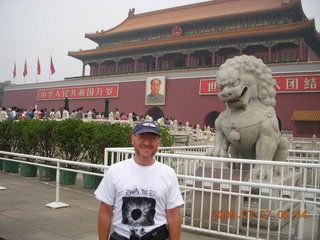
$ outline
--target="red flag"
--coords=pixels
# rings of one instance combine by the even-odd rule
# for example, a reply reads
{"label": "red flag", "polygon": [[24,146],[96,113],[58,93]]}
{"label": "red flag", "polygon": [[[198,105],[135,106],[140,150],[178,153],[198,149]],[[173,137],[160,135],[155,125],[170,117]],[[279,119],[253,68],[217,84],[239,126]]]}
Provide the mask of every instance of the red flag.
{"label": "red flag", "polygon": [[27,64],[25,59],[24,69],[23,74],[24,77],[27,76],[28,72],[27,71]]}
{"label": "red flag", "polygon": [[14,79],[16,76],[16,63],[14,62],[13,76]]}
{"label": "red flag", "polygon": [[41,73],[41,68],[39,58],[37,60],[37,74],[40,75]]}
{"label": "red flag", "polygon": [[51,75],[55,73],[55,68],[53,64],[52,55],[51,58],[50,65]]}

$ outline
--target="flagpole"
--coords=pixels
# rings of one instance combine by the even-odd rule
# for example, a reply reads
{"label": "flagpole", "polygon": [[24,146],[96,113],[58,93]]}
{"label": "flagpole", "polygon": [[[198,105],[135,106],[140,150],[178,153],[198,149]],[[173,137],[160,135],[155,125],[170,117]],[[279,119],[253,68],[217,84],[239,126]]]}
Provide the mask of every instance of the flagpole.
{"label": "flagpole", "polygon": [[14,80],[16,73],[16,64],[14,60],[14,66],[13,75],[12,84],[14,84]]}
{"label": "flagpole", "polygon": [[24,71],[23,70],[24,81],[24,85],[25,83],[25,77],[26,77],[28,73],[27,68],[27,63],[25,58]]}
{"label": "flagpole", "polygon": [[52,56],[52,52],[50,55],[50,63],[49,76],[49,82],[51,82],[51,74],[52,76],[51,71],[51,64]]}

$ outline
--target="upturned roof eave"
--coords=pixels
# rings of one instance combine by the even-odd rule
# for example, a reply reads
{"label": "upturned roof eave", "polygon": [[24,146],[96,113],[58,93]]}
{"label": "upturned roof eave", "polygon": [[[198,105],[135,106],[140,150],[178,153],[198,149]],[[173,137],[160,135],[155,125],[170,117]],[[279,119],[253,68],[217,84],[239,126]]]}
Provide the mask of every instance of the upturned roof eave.
{"label": "upturned roof eave", "polygon": [[[231,18],[233,17],[253,15],[283,10],[294,7],[299,6],[303,14],[301,2],[296,0],[280,7],[276,7],[268,9],[262,9],[254,11],[248,11],[240,13],[240,14],[236,12],[232,14],[228,14],[216,16],[212,16],[203,18],[199,18],[186,21],[177,21],[164,24],[155,25],[147,27],[137,27],[132,29],[114,32],[114,30],[118,28],[133,18],[137,18],[145,15],[149,15],[153,13],[160,12],[167,9],[157,11],[144,13],[135,15],[127,18],[122,22],[118,25],[108,30],[102,32],[94,33],[89,33],[85,34],[85,37],[93,41],[98,43],[99,39],[110,36],[114,36],[120,34],[125,34],[132,33],[137,31],[155,29],[153,28],[158,28],[184,24],[193,23],[204,21]],[[191,5],[180,6],[183,7],[187,7]],[[192,4],[193,6],[197,4]],[[179,6],[175,8],[180,8]]]}
{"label": "upturned roof eave", "polygon": [[178,43],[193,43],[203,41],[217,40],[224,39],[230,39],[235,37],[240,38],[254,36],[269,35],[267,36],[278,34],[289,33],[295,31],[301,30],[306,28],[314,26],[314,21],[307,20],[302,22],[289,24],[285,24],[282,26],[274,27],[276,26],[267,26],[248,29],[245,31],[242,29],[231,30],[212,33],[208,33],[199,35],[193,35],[177,37],[175,38],[146,41],[123,45],[106,47],[102,48],[86,50],[74,52],[69,52],[68,55],[79,59],[83,59],[90,56],[116,52],[149,47],[153,47],[170,45]]}

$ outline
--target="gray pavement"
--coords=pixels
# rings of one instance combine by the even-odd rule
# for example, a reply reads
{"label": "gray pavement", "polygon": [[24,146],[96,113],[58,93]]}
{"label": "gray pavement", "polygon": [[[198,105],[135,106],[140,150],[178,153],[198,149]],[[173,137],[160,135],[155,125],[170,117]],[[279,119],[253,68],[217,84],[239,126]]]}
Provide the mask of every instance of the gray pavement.
{"label": "gray pavement", "polygon": [[[23,177],[18,174],[8,173],[0,171],[0,186],[7,188],[6,190],[0,190],[0,240],[93,240],[98,239],[97,232],[97,218],[99,203],[95,198],[93,194],[94,190],[83,188],[82,176],[79,174],[77,180],[76,185],[62,185],[60,192],[60,201],[71,205],[65,208],[53,209],[45,206],[49,203],[55,202],[55,182],[48,182],[40,181],[38,177]],[[182,231],[182,240],[201,240],[218,239],[213,237]]]}

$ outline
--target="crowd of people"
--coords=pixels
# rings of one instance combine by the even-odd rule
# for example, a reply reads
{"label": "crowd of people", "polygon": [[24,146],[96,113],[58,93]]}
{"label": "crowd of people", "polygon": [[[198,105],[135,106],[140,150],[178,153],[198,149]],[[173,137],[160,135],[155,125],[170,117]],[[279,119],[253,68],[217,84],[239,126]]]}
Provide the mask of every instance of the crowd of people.
{"label": "crowd of people", "polygon": [[[75,110],[73,110],[69,112],[63,107],[56,110],[53,107],[50,111],[46,108],[42,109],[39,110],[36,105],[35,107],[23,108],[13,107],[8,109],[5,107],[0,108],[0,117],[3,119],[12,119],[16,120],[27,119],[52,119],[50,120],[58,119],[62,119],[64,115],[67,115],[67,118],[81,119],[87,117],[89,111],[88,111],[84,113],[83,111],[83,107],[80,107]],[[102,116],[97,112],[94,109],[91,110],[92,116],[94,118],[96,118]]]}
{"label": "crowd of people", "polygon": [[[63,107],[56,110],[53,108],[49,110],[45,108],[39,110],[37,106],[31,107],[25,109],[16,107],[8,108],[4,107],[0,108],[0,121],[8,119],[18,120],[27,119],[44,119],[53,120],[70,118],[75,119],[86,119],[90,118],[95,119],[109,119],[109,113],[105,116],[104,112],[100,113],[94,108],[84,111],[82,106],[69,112]],[[134,112],[130,116],[124,112],[120,112],[118,107],[112,111],[114,120],[121,120],[125,121],[131,119],[131,116],[133,121],[140,122],[146,121],[151,122],[155,122],[169,126],[173,126],[176,121],[176,119],[172,117],[170,118],[162,118],[154,119],[148,115],[139,115]],[[180,127],[184,127],[183,126],[182,122],[175,123]],[[189,127],[196,129],[196,125],[189,124]],[[210,130],[214,132],[214,128]]]}
{"label": "crowd of people", "polygon": [[[19,108],[14,106],[14,107],[8,109],[5,107],[0,108],[0,119],[12,119],[16,120],[27,119],[49,119],[53,120],[65,118],[82,119],[88,118],[89,114],[92,119],[107,119],[104,112],[100,113],[94,108],[90,110],[84,111],[82,106],[69,112],[63,107],[56,110],[53,108],[49,110],[45,108],[39,110],[37,107],[38,106],[26,108]],[[133,112],[132,115],[132,121],[146,121],[144,120],[152,121],[157,121],[159,124],[162,120],[166,125],[173,125],[175,118],[167,118],[165,119],[161,118],[153,120],[151,116],[140,115],[139,117],[137,113]],[[124,112],[120,112],[119,108],[115,108],[113,112],[113,116],[115,120],[128,120],[129,116]]]}
{"label": "crowd of people", "polygon": [[104,118],[104,113],[101,114],[94,109],[94,108],[90,110],[84,111],[82,106],[69,112],[64,107],[57,109],[51,108],[53,109],[49,110],[45,108],[39,110],[36,105],[35,107],[23,108],[14,107],[10,108],[2,107],[0,109],[0,115],[2,119],[12,119],[16,120],[27,119],[49,119],[53,120],[58,119],[62,119],[64,115],[68,116],[64,118],[68,118],[79,119],[87,118],[89,113],[89,112],[93,119],[99,119]]}

